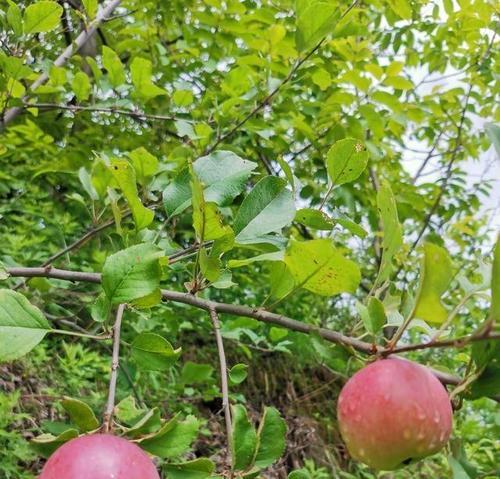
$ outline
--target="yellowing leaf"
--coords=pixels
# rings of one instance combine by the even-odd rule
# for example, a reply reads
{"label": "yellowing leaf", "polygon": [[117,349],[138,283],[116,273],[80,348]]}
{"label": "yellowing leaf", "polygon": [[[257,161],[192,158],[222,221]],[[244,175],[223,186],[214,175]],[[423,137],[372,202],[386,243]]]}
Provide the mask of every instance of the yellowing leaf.
{"label": "yellowing leaf", "polygon": [[297,285],[318,294],[328,296],[344,292],[355,292],[359,284],[361,277],[359,268],[356,263],[344,257],[333,245],[330,239],[317,239],[301,242],[292,240],[285,253],[285,262]]}
{"label": "yellowing leaf", "polygon": [[452,279],[452,262],[446,250],[432,243],[425,243],[424,248],[424,256],[422,264],[420,282],[414,314],[415,318],[421,319],[429,323],[441,324],[448,318],[448,312],[441,302],[441,297],[447,289]]}
{"label": "yellowing leaf", "polygon": [[131,164],[125,160],[113,160],[111,164],[110,170],[129,205],[138,231],[148,226],[154,220],[154,212],[143,205],[138,195],[135,172]]}

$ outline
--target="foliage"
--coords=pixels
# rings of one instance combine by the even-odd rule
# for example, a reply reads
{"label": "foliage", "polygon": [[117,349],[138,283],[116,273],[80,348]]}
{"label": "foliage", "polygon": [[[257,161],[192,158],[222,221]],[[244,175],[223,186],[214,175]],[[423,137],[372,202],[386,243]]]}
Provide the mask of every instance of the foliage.
{"label": "foliage", "polygon": [[[470,175],[470,163],[497,154],[500,141],[495,84],[498,65],[495,4],[486,0],[380,0],[349,3],[332,0],[206,0],[75,2],[0,0],[0,356],[1,368],[0,419],[0,472],[7,477],[34,477],[41,465],[23,437],[29,438],[38,453],[45,456],[68,438],[100,428],[111,376],[118,374],[113,428],[157,457],[162,472],[173,478],[219,477],[232,470],[240,477],[378,477],[349,459],[340,442],[334,414],[338,382],[359,369],[373,352],[387,353],[387,346],[424,345],[408,356],[457,377],[452,394],[457,408],[454,439],[443,453],[385,477],[494,477],[497,460],[491,439],[499,430],[493,402],[499,398],[498,340],[485,340],[498,333],[500,250],[485,205],[493,188],[485,173],[476,179]],[[220,331],[226,352],[230,397],[222,398],[215,336]],[[70,56],[58,56],[92,25],[98,30]],[[227,439],[218,414],[228,399],[234,428]],[[427,347],[425,343],[466,336],[451,348]],[[126,304],[120,331],[115,310]],[[216,301],[220,328],[210,318]],[[119,345],[118,365],[109,365]]]}

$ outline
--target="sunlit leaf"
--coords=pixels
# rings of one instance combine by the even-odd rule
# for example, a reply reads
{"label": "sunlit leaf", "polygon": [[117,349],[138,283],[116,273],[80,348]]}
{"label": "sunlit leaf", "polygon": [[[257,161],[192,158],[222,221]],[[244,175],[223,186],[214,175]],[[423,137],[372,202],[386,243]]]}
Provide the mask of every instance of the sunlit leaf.
{"label": "sunlit leaf", "polygon": [[59,24],[63,9],[61,5],[54,1],[48,1],[38,1],[30,5],[25,9],[23,18],[24,32],[26,34],[30,34],[50,31],[56,28]]}
{"label": "sunlit leaf", "polygon": [[424,244],[424,255],[420,275],[419,291],[416,300],[416,304],[414,312],[414,317],[425,321],[428,323],[442,323],[448,318],[448,312],[441,302],[441,297],[447,290],[452,278],[452,262],[447,252],[444,248],[428,242]]}
{"label": "sunlit leaf", "polygon": [[361,141],[351,138],[347,138],[338,141],[329,149],[327,156],[327,169],[331,180],[334,185],[338,185],[351,182],[357,179],[366,168],[369,155]]}
{"label": "sunlit leaf", "polygon": [[231,445],[233,469],[238,470],[244,470],[253,465],[258,442],[256,430],[248,418],[247,411],[243,405],[238,404],[232,407],[233,428],[232,432]]}

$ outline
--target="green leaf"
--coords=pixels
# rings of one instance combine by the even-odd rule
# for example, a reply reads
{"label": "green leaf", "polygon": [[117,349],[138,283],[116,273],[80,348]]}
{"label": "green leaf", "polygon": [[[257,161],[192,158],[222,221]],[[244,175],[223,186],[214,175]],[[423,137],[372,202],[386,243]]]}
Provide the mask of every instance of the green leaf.
{"label": "green leaf", "polygon": [[185,384],[189,384],[200,383],[208,381],[212,379],[213,367],[207,364],[199,364],[189,361],[184,364],[180,377],[180,381]]}
{"label": "green leaf", "polygon": [[4,265],[0,262],[0,281],[8,279],[10,276],[7,270]]}
{"label": "green leaf", "polygon": [[146,101],[158,96],[168,94],[165,90],[155,85],[152,80],[152,65],[151,61],[140,57],[135,57],[130,66],[132,82],[135,88],[135,94]]}
{"label": "green leaf", "polygon": [[296,470],[291,472],[288,476],[288,479],[312,479],[312,478],[309,472],[305,469],[299,469],[301,470]]}
{"label": "green leaf", "polygon": [[346,138],[336,142],[329,150],[327,154],[327,170],[331,180],[334,185],[339,185],[353,181],[358,178],[365,169],[368,162],[368,153],[361,141],[353,138]]}
{"label": "green leaf", "polygon": [[491,280],[491,295],[490,318],[493,322],[500,323],[500,234],[497,238],[496,244],[494,249],[492,269]]}
{"label": "green leaf", "polygon": [[136,225],[137,231],[147,227],[154,219],[154,212],[143,205],[138,195],[135,170],[129,162],[125,160],[113,160],[111,163],[110,170],[129,205]]}
{"label": "green leaf", "polygon": [[295,221],[300,223],[310,228],[320,230],[331,231],[334,225],[334,221],[325,213],[316,209],[309,208],[305,208],[297,211],[295,217]]}
{"label": "green leaf", "polygon": [[251,191],[244,199],[236,215],[234,222],[234,229],[236,236],[236,241],[253,239],[268,233],[280,230],[283,227],[292,222],[295,215],[295,207],[293,197],[291,191],[286,188],[287,182],[283,179],[272,176],[268,176],[259,181]]}
{"label": "green leaf", "polygon": [[451,455],[449,455],[448,458],[448,462],[451,469],[452,475],[452,479],[471,479],[471,478],[467,473],[461,464]]}
{"label": "green leaf", "polygon": [[492,123],[487,123],[485,126],[485,130],[496,151],[499,156],[500,154],[500,126],[497,125]]}
{"label": "green leaf", "polygon": [[162,423],[161,418],[160,410],[157,408],[153,408],[141,416],[139,420],[134,423],[131,428],[127,429],[125,432],[127,436],[133,438],[138,437],[157,432],[160,428]]}
{"label": "green leaf", "polygon": [[236,268],[248,265],[255,262],[268,261],[283,261],[284,257],[284,251],[274,251],[276,252],[266,253],[256,256],[239,260],[229,260],[227,265],[231,268]]}
{"label": "green leaf", "polygon": [[369,323],[364,325],[366,326],[368,331],[374,335],[378,333],[386,323],[387,319],[384,306],[382,302],[378,298],[374,297],[370,297],[367,310],[369,317]]}
{"label": "green leaf", "polygon": [[172,99],[176,105],[181,107],[190,105],[193,102],[194,96],[191,90],[176,90],[173,95]]}
{"label": "green leaf", "polygon": [[210,477],[215,470],[215,466],[213,462],[206,458],[199,458],[187,462],[174,464],[166,464],[165,469],[170,479],[204,479]]}
{"label": "green leaf", "polygon": [[163,458],[170,459],[178,457],[190,449],[191,444],[197,436],[200,423],[194,416],[187,416],[184,421],[180,421],[175,417],[163,425],[158,432],[150,437],[140,441],[141,448],[154,455]]}
{"label": "green leaf", "polygon": [[271,297],[278,300],[283,298],[293,290],[295,286],[295,280],[286,263],[280,261],[271,264],[269,282],[271,287],[270,292]]}
{"label": "green leaf", "polygon": [[82,72],[77,72],[72,82],[72,87],[74,92],[76,96],[79,101],[83,101],[88,100],[91,91],[91,87],[90,83],[89,78],[86,73]]}
{"label": "green leaf", "polygon": [[51,328],[41,311],[30,303],[23,295],[14,291],[6,289],[0,289],[0,361],[2,362],[14,360],[26,354],[39,344]]}
{"label": "green leaf", "polygon": [[257,434],[254,427],[249,420],[246,409],[242,404],[232,406],[233,430],[232,428],[231,446],[233,466],[233,470],[245,470],[250,468],[253,464],[257,446]]}
{"label": "green leaf", "polygon": [[221,260],[217,257],[212,256],[207,254],[206,248],[201,248],[199,258],[200,269],[202,274],[208,281],[213,282],[217,281],[222,271],[222,264]]}
{"label": "green leaf", "polygon": [[62,6],[54,1],[39,1],[30,5],[25,9],[23,21],[24,25],[24,33],[27,34],[46,32],[50,31],[58,27],[63,10]]}
{"label": "green leaf", "polygon": [[81,167],[78,172],[78,176],[82,185],[89,196],[93,201],[97,201],[99,198],[99,196],[94,186],[93,186],[91,177],[87,170],[83,167]]}
{"label": "green leaf", "polygon": [[94,430],[99,427],[99,422],[91,408],[85,402],[72,398],[68,397],[61,401],[62,406],[68,414],[72,423],[82,432],[86,432]]}
{"label": "green leaf", "polygon": [[357,223],[348,218],[347,216],[337,211],[334,211],[334,216],[333,221],[338,224],[342,226],[353,234],[363,239],[367,236],[366,230]]}
{"label": "green leaf", "polygon": [[127,396],[116,405],[114,411],[116,418],[120,421],[128,425],[135,424],[146,413],[146,409],[138,408],[134,396]]}
{"label": "green leaf", "polygon": [[326,35],[331,32],[340,17],[341,13],[339,5],[326,0],[296,0],[296,24],[297,28],[295,37],[298,50],[303,51],[313,47]]}
{"label": "green leaf", "polygon": [[147,150],[143,147],[140,147],[128,153],[128,157],[130,158],[132,165],[136,173],[138,183],[145,185],[150,178],[157,173],[159,167],[159,163],[158,159]]}
{"label": "green leaf", "polygon": [[478,379],[473,382],[470,391],[470,399],[476,399],[482,397],[497,397],[500,393],[500,343],[497,341],[487,341],[486,344],[478,344],[476,351],[482,346],[484,348],[489,348],[485,355],[491,354],[488,361],[485,366]]}
{"label": "green leaf", "polygon": [[411,20],[412,16],[412,9],[409,0],[388,0],[390,6],[394,13],[399,17],[406,20]]}
{"label": "green leaf", "polygon": [[274,408],[266,407],[264,413],[258,432],[258,447],[255,459],[255,465],[260,468],[265,468],[269,466],[279,459],[285,450],[286,444],[285,440],[287,428],[285,422],[278,411]]}
{"label": "green leaf", "polygon": [[228,372],[229,378],[232,384],[237,385],[242,383],[246,378],[248,374],[248,365],[243,363],[238,363],[232,367]]}
{"label": "green leaf", "polygon": [[94,19],[97,13],[98,7],[98,0],[82,0],[82,3],[89,19]]}
{"label": "green leaf", "polygon": [[78,437],[79,433],[76,429],[69,429],[56,436],[49,434],[43,434],[32,439],[31,442],[31,446],[40,454],[45,457],[49,457],[61,446],[72,439]]}
{"label": "green leaf", "polygon": [[378,275],[375,284],[379,284],[387,280],[391,274],[393,269],[392,261],[397,252],[401,249],[403,243],[402,228],[399,222],[396,203],[390,186],[388,182],[382,180],[377,196],[377,204],[383,229],[382,252],[381,262]]}
{"label": "green leaf", "polygon": [[161,274],[159,262],[159,258],[164,256],[163,252],[157,247],[151,244],[143,243],[118,252],[108,257],[104,265],[102,275],[102,285],[105,292],[110,301],[114,304],[126,303],[143,298],[158,291]]}
{"label": "green leaf", "polygon": [[[246,182],[257,165],[256,163],[243,159],[230,151],[218,151],[197,159],[193,164],[193,171],[204,187],[205,202],[213,202],[220,206],[229,205],[235,197],[243,191]],[[186,167],[163,192],[164,207],[169,215],[177,215],[186,209],[191,203],[190,172]]]}
{"label": "green leaf", "polygon": [[421,319],[429,323],[440,324],[447,320],[448,312],[441,302],[441,297],[446,291],[452,279],[452,262],[446,250],[432,243],[428,242],[424,244],[424,257],[422,263],[419,287],[414,314],[415,318]]}
{"label": "green leaf", "polygon": [[23,21],[21,11],[19,7],[16,3],[11,0],[8,0],[9,8],[8,8],[6,16],[8,24],[12,27],[12,29],[17,36],[22,35],[23,31]]}
{"label": "green leaf", "polygon": [[160,335],[153,333],[142,333],[133,340],[131,347],[131,353],[132,357],[140,368],[147,371],[164,371],[169,369],[177,360],[181,353],[181,348],[175,350],[170,343]]}
{"label": "green leaf", "polygon": [[110,317],[111,309],[112,305],[109,299],[105,293],[100,293],[95,302],[91,306],[91,311],[90,309],[92,319],[97,322],[105,322]]}
{"label": "green leaf", "polygon": [[115,88],[125,83],[126,79],[124,67],[119,57],[116,52],[112,49],[104,45],[102,51],[102,60],[104,68],[107,70],[110,83]]}
{"label": "green leaf", "polygon": [[317,239],[303,242],[292,240],[285,253],[285,262],[292,275],[295,279],[296,285],[318,294],[328,296],[344,292],[354,293],[358,287],[361,277],[359,268],[356,263],[344,257],[333,245],[330,239]]}

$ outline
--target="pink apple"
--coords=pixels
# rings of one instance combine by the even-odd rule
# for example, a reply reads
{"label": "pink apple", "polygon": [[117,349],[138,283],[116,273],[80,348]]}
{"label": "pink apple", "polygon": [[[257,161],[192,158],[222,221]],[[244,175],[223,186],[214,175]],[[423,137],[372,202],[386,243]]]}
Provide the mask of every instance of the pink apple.
{"label": "pink apple", "polygon": [[447,391],[435,376],[426,368],[413,362],[398,358],[377,360],[356,373],[344,386],[339,397],[337,410],[340,432],[352,457],[378,470],[392,470],[437,452],[447,443],[452,429],[452,410]]}
{"label": "pink apple", "polygon": [[79,437],[64,444],[50,457],[43,470],[39,479],[161,479],[153,463],[146,453],[136,445],[122,438],[106,434],[97,434]]}

